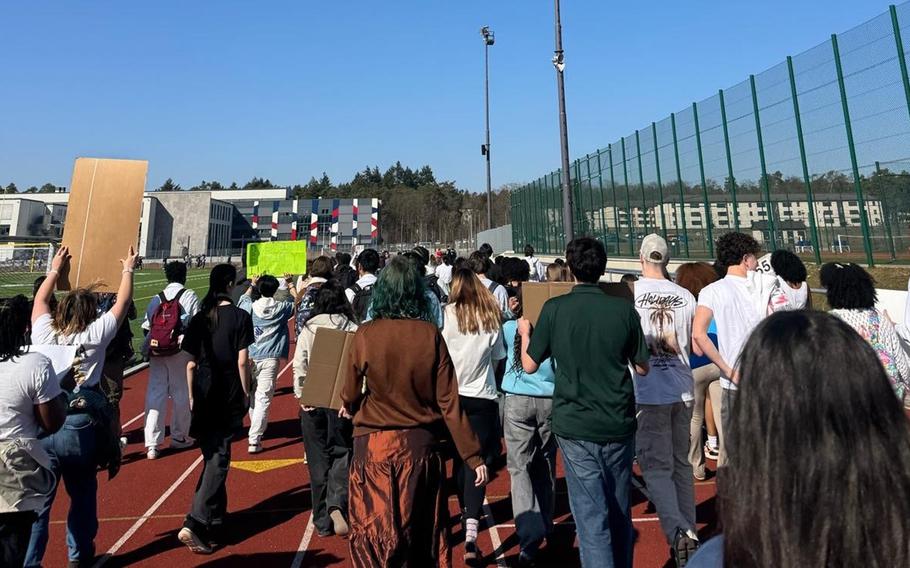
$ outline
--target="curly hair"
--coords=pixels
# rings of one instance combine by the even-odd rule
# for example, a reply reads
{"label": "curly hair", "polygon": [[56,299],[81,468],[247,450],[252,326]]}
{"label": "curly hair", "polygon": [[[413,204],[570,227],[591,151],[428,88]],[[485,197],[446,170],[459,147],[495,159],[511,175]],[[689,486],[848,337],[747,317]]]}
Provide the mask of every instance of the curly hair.
{"label": "curly hair", "polygon": [[372,293],[370,312],[373,319],[416,319],[435,323],[436,319],[432,306],[427,294],[427,289],[423,276],[413,262],[403,256],[395,256],[381,272]]}
{"label": "curly hair", "polygon": [[786,250],[775,250],[772,255],[770,262],[775,274],[781,277],[787,282],[793,284],[800,284],[806,281],[807,277],[807,271],[805,266],[801,259],[795,254]]}
{"label": "curly hair", "polygon": [[24,295],[18,295],[11,298],[0,300],[0,362],[7,361],[22,354],[28,342],[27,337],[30,319],[30,302]]}
{"label": "curly hair", "polygon": [[871,275],[859,265],[852,263],[827,263],[821,267],[820,274],[821,284],[826,290],[828,304],[834,309],[870,309],[874,307],[877,300],[877,293],[875,287],[875,282]]}
{"label": "curly hair", "polygon": [[751,254],[756,255],[762,250],[759,243],[752,237],[743,233],[735,232],[731,232],[725,234],[718,239],[716,245],[716,250],[717,264],[723,267],[728,267],[738,265],[742,262],[744,257]]}

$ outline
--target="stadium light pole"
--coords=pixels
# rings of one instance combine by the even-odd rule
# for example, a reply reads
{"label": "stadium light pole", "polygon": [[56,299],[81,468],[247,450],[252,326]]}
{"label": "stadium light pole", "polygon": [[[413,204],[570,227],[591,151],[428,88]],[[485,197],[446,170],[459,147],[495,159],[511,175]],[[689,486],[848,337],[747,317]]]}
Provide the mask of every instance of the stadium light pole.
{"label": "stadium light pole", "polygon": [[482,147],[482,154],[486,159],[486,179],[487,201],[487,229],[492,229],[491,165],[490,144],[490,123],[489,100],[489,47],[495,44],[495,36],[493,31],[487,26],[483,26],[480,31],[484,44],[485,74],[485,143]]}
{"label": "stadium light pole", "polygon": [[561,177],[563,197],[563,221],[566,244],[574,239],[573,206],[573,200],[571,191],[569,153],[567,131],[567,123],[564,82],[564,53],[562,45],[562,34],[560,8],[560,0],[555,0],[555,53],[552,61],[556,70],[558,94],[562,166],[563,173]]}

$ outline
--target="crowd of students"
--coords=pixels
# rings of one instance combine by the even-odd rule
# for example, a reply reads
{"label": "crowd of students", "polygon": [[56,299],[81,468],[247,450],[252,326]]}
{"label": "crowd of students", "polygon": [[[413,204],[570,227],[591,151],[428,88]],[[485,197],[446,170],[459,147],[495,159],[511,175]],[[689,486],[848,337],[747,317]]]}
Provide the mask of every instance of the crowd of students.
{"label": "crowd of students", "polygon": [[[290,358],[312,496],[312,520],[319,536],[347,536],[353,566],[449,566],[452,545],[446,490],[446,461],[452,459],[468,565],[481,563],[486,553],[476,542],[484,518],[485,486],[506,457],[521,566],[535,566],[554,527],[557,452],[561,453],[583,566],[631,567],[635,538],[629,501],[635,460],[676,566],[910,566],[910,431],[902,404],[910,379],[903,329],[877,308],[872,276],[856,264],[830,263],[820,268],[830,313],[813,312],[805,267],[796,254],[774,250],[768,268],[758,269],[759,243],[744,233],[726,233],[717,242],[715,263],[683,263],[670,276],[668,242],[653,233],[642,239],[639,276],[623,278],[622,292],[600,286],[608,262],[603,243],[578,237],[567,245],[565,258],[544,266],[529,245],[521,258],[494,256],[489,244],[465,257],[419,247],[395,257],[364,249],[355,259],[345,254],[314,259],[305,275],[257,275],[245,280],[230,263],[213,266],[203,300],[186,287],[186,263],[174,260],[163,267],[168,284],[145,310],[143,351],[150,363],[144,435],[147,459],[160,459],[168,404],[171,400],[170,449],[199,446],[204,465],[178,539],[196,553],[209,554],[223,542],[231,445],[249,415],[248,454],[261,452],[281,360]],[[128,251],[118,292],[105,298],[92,287],[54,296],[57,277],[69,259],[62,247],[31,302],[22,296],[0,302],[0,565],[40,567],[48,539],[49,514],[60,479],[70,497],[66,541],[71,566],[89,565],[96,554],[98,466],[116,475],[120,458],[119,406],[124,356],[111,348],[129,326],[136,255]],[[324,328],[354,333],[339,409],[310,407],[302,398],[317,332]],[[706,460],[717,460],[719,512],[723,535],[702,544],[697,533],[695,482],[709,476]],[[547,300],[534,324],[524,316],[522,286],[538,281],[575,281],[570,293]],[[73,346],[77,357],[62,378],[31,345]]]}

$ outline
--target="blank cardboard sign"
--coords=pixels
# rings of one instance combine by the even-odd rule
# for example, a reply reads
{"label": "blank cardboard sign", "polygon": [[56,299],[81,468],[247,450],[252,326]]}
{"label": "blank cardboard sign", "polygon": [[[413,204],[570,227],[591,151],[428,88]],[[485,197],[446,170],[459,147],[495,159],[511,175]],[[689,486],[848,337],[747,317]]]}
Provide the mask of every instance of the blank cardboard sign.
{"label": "blank cardboard sign", "polygon": [[130,246],[137,247],[142,202],[148,167],[148,161],[87,158],[78,158],[75,163],[67,209],[62,244],[68,247],[72,257],[68,269],[61,271],[57,286],[59,290],[69,290],[100,282],[102,291],[116,292],[121,278],[122,266],[118,259],[124,258]]}
{"label": "blank cardboard sign", "polygon": [[341,393],[347,373],[346,365],[349,359],[349,351],[355,334],[329,328],[318,328],[312,349],[309,355],[309,364],[306,378],[303,384],[300,405],[339,410],[342,406]]}
{"label": "blank cardboard sign", "polygon": [[[551,298],[567,294],[578,284],[571,282],[544,282],[538,283],[524,282],[521,287],[523,316],[536,326],[538,320],[544,304]],[[610,283],[602,282],[598,285],[605,294],[632,302],[634,298],[632,291],[625,283]]]}

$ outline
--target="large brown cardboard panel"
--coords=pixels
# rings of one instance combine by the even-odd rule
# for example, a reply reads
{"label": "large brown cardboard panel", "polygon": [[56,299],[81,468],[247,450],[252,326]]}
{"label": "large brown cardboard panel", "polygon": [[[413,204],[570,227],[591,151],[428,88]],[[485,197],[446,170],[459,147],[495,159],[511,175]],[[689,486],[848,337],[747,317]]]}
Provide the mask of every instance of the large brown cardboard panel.
{"label": "large brown cardboard panel", "polygon": [[69,290],[101,281],[101,290],[115,292],[121,279],[122,267],[118,259],[124,258],[130,245],[137,247],[143,193],[145,189],[148,166],[148,161],[87,158],[77,158],[74,168],[62,243],[69,248],[72,257],[67,270],[62,271],[58,283],[58,290]]}
{"label": "large brown cardboard panel", "polygon": [[[567,294],[577,285],[572,282],[544,282],[538,283],[524,282],[522,286],[522,309],[523,317],[527,318],[532,324],[536,325],[544,304],[551,298]],[[604,293],[610,296],[621,298],[630,302],[634,302],[634,295],[628,285],[624,283],[602,283],[598,285]]]}
{"label": "large brown cardboard panel", "polygon": [[341,398],[341,392],[346,374],[346,366],[353,337],[353,333],[327,328],[318,328],[309,358],[309,363],[307,375],[303,385],[300,401],[301,405],[321,408],[340,409],[342,405]]}

